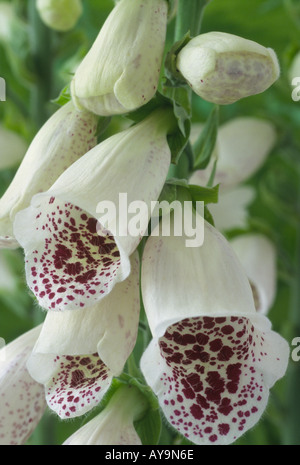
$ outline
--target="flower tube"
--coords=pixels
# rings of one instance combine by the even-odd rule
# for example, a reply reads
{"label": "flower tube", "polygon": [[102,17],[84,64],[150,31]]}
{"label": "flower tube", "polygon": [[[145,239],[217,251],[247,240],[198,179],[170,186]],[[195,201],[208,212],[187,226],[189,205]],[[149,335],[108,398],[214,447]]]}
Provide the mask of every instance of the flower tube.
{"label": "flower tube", "polygon": [[135,386],[125,385],[118,388],[103,411],[77,431],[65,441],[63,445],[142,445],[141,441],[134,427],[134,421],[138,420],[147,408],[147,400]]}
{"label": "flower tube", "polygon": [[46,408],[46,404],[43,386],[31,378],[26,368],[26,362],[41,330],[41,326],[38,326],[19,337],[0,350],[0,396],[1,400],[0,421],[0,445],[21,445],[25,443],[32,433],[39,422]]}
{"label": "flower tube", "polygon": [[53,114],[39,131],[33,140],[15,176],[7,190],[0,200],[0,248],[18,248],[19,244],[13,233],[13,223],[16,213],[28,206],[33,195],[47,190],[67,167],[97,144],[97,140],[95,136],[97,121],[97,116],[87,112],[78,112],[70,101]]}
{"label": "flower tube", "polygon": [[209,32],[193,38],[188,43],[178,54],[176,65],[182,75],[195,93],[210,102],[222,105],[231,104],[243,98],[261,93],[267,89],[278,79],[280,72],[278,60],[274,51],[255,42],[238,36],[222,32]]}
{"label": "flower tube", "polygon": [[38,340],[27,363],[28,371],[35,380],[45,386],[47,404],[61,419],[76,417],[84,414],[97,405],[103,397],[110,385],[113,377],[120,375],[124,367],[125,362],[132,351],[136,341],[139,319],[139,262],[137,252],[131,256],[131,275],[124,281],[116,285],[113,291],[101,302],[90,308],[75,312],[48,312]]}
{"label": "flower tube", "polygon": [[80,108],[85,108],[99,115],[103,116],[126,113],[138,108],[146,103],[154,96],[157,89],[164,49],[166,33],[168,6],[166,0],[120,0],[109,15],[92,47],[76,71],[71,84],[71,92],[74,103]]}
{"label": "flower tube", "polygon": [[81,15],[83,10],[81,0],[37,0],[36,5],[38,11],[43,22],[50,28],[61,32],[65,32],[73,28],[76,24]]}
{"label": "flower tube", "polygon": [[276,294],[276,251],[273,243],[264,235],[256,233],[250,233],[243,235],[237,236],[230,240],[230,244],[241,262],[250,282],[254,297],[255,305],[257,311],[266,314],[270,309],[274,301]]}
{"label": "flower tube", "polygon": [[[219,126],[215,151],[208,165],[205,169],[195,171],[190,179],[190,183],[195,184],[206,185],[210,178],[214,163],[217,160],[216,172],[214,178],[214,184],[220,184],[225,188],[233,187],[247,180],[262,167],[275,145],[277,138],[276,127],[269,121],[258,118],[242,116],[231,119]],[[201,127],[197,134],[201,134]],[[194,134],[193,139],[197,138]]]}
{"label": "flower tube", "polygon": [[[70,167],[47,192],[34,196],[30,207],[20,212],[16,217],[14,231],[25,252],[27,283],[36,296],[41,306],[47,309],[62,310],[70,310],[92,305],[108,294],[116,283],[126,279],[130,271],[129,257],[137,247],[147,228],[151,213],[151,201],[157,200],[162,189],[168,172],[171,156],[166,136],[173,123],[172,114],[167,110],[157,110],[140,123],[107,139],[89,152]],[[129,211],[142,210],[139,219],[140,227],[131,233],[130,222],[135,221]],[[123,196],[120,202],[120,192]]]}
{"label": "flower tube", "polygon": [[221,234],[209,224],[205,223],[204,244],[198,248],[185,248],[184,237],[150,237],[144,249],[141,281],[144,306],[153,337],[141,360],[141,368],[147,382],[158,397],[161,408],[171,425],[191,441],[197,444],[230,444],[259,420],[267,404],[269,391],[277,379],[283,376],[287,366],[289,351],[287,342],[271,330],[269,319],[256,312],[249,282],[235,254]]}

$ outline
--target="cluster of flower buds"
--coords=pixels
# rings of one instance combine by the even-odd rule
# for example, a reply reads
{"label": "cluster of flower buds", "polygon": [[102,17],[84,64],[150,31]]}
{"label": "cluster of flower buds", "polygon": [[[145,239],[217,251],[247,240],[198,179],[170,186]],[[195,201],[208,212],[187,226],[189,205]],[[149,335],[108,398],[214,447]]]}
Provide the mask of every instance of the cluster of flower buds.
{"label": "cluster of flower buds", "polygon": [[[229,243],[220,231],[192,209],[191,216],[204,228],[204,241],[200,247],[186,247],[186,235],[173,235],[178,218],[170,214],[170,235],[162,236],[154,229],[147,238],[152,202],[158,201],[168,176],[172,155],[168,136],[178,129],[172,105],[155,108],[129,127],[98,142],[96,129],[99,117],[126,114],[143,106],[153,98],[157,91],[165,48],[168,17],[168,0],[119,0],[108,17],[92,47],[78,68],[71,82],[71,100],[57,111],[38,132],[27,151],[12,182],[0,202],[0,248],[23,248],[27,284],[46,315],[44,323],[0,350],[0,393],[6,408],[0,412],[0,444],[23,444],[39,421],[46,405],[63,420],[84,415],[99,404],[112,385],[113,378],[121,376],[137,340],[142,299],[152,338],[140,359],[140,370],[170,425],[194,444],[231,444],[259,420],[267,404],[270,388],[286,371],[289,345],[273,330],[266,314],[275,296],[275,254],[272,247],[265,263],[268,279],[255,271],[268,247],[262,238],[243,237]],[[190,40],[177,56],[177,68],[196,94],[211,102],[225,104],[264,91],[278,78],[279,68],[274,52],[248,40],[224,33],[208,33]],[[227,186],[235,186],[258,169],[274,144],[274,129],[266,122],[245,118],[225,125],[220,129],[216,152],[219,160],[216,179]],[[124,381],[114,392],[105,408],[67,440],[64,444],[142,444],[133,423],[145,415],[150,405],[142,390]],[[81,1],[39,1],[37,5],[46,24],[65,31],[76,22],[81,11]],[[127,216],[108,213],[104,219],[99,217],[99,203],[118,206],[122,192],[133,209]],[[128,233],[129,223],[142,201],[145,207],[140,216],[137,236]],[[190,178],[191,183],[205,185],[210,166]]]}

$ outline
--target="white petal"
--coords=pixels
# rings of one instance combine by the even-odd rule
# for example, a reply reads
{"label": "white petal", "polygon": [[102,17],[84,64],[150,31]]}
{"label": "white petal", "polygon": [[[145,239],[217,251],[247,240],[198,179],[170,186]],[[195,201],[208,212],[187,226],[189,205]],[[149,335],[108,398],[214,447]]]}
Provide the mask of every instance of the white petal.
{"label": "white petal", "polygon": [[[13,231],[25,251],[27,283],[43,307],[51,309],[65,310],[93,304],[108,293],[116,283],[126,279],[130,270],[128,258],[138,245],[147,228],[151,213],[151,201],[157,199],[165,182],[170,162],[170,151],[166,138],[169,112],[155,113],[137,125],[109,138],[90,151],[63,173],[50,190],[45,193],[34,196],[30,207],[17,214]],[[135,236],[127,230],[129,222],[118,210],[120,193],[126,193],[126,208],[135,201],[142,202],[147,208],[141,219],[141,225]],[[112,212],[104,226],[111,234],[100,235],[96,219],[102,217],[98,212],[100,202],[109,202],[116,207],[117,219]],[[110,262],[109,266],[105,263],[106,257]]]}
{"label": "white petal", "polygon": [[255,189],[251,186],[240,186],[230,189],[219,189],[219,198],[218,203],[209,205],[209,210],[213,217],[215,227],[219,230],[223,232],[236,228],[246,228],[248,224],[248,216],[249,218],[248,208],[254,200],[256,193]]}
{"label": "white petal", "polygon": [[28,370],[34,379],[45,385],[48,405],[63,418],[81,415],[99,403],[111,383],[112,377],[120,374],[126,361],[133,349],[136,341],[139,321],[139,265],[137,252],[131,258],[131,275],[127,280],[117,285],[111,293],[97,305],[75,312],[49,312],[44,322],[41,334],[27,363]]}
{"label": "white petal", "polygon": [[96,145],[95,135],[97,118],[90,113],[76,111],[71,101],[54,113],[37,134],[33,140],[13,180],[0,201],[0,230],[1,240],[0,245],[7,243],[9,248],[15,240],[13,233],[13,223],[16,213],[28,206],[33,195],[37,193],[46,191],[56,180],[65,169],[90,149]]}
{"label": "white petal", "polygon": [[265,315],[271,307],[274,301],[276,293],[276,251],[273,243],[266,237],[260,234],[247,234],[245,235],[237,236],[229,242],[240,260],[245,270],[256,295],[256,309]]}
{"label": "white petal", "polygon": [[41,328],[39,326],[21,336],[9,344],[0,351],[0,397],[1,401],[0,422],[0,445],[20,445],[25,443],[39,422],[46,408],[46,404],[43,386],[32,379],[26,368],[26,362],[30,354]]}
{"label": "white petal", "polygon": [[269,87],[278,79],[280,72],[278,60],[275,53],[272,49],[266,48],[255,42],[227,33],[213,31],[193,38],[188,43],[178,54],[176,66],[196,94],[200,95],[204,100],[223,105],[231,104],[242,98],[261,93]]}
{"label": "white petal", "polygon": [[150,235],[144,250],[142,268],[142,292],[144,304],[148,320],[152,333],[156,337],[162,336],[169,325],[184,318],[198,316],[252,315],[255,311],[251,288],[246,275],[238,259],[226,240],[215,228],[205,222],[203,246],[197,247],[186,247],[185,236],[156,237]]}
{"label": "white petal", "polygon": [[85,107],[99,115],[108,115],[125,113],[141,106],[148,102],[156,92],[163,54],[166,33],[167,17],[167,2],[163,0],[135,0],[128,9],[127,0],[121,0],[114,8],[102,27],[91,49],[76,71],[71,87],[72,96],[76,105]]}
{"label": "white petal", "polygon": [[[250,117],[236,117],[221,125],[218,131],[216,152],[217,160],[217,166],[214,181],[215,184],[221,184],[222,187],[232,187],[250,178],[263,164],[273,148],[277,138],[276,130],[273,124],[269,121],[258,118]],[[215,159],[213,156],[206,169],[197,171],[190,177],[190,184],[197,184],[206,185],[210,177]]]}
{"label": "white petal", "polygon": [[254,315],[255,324],[251,319],[244,317],[199,317],[185,319],[169,327],[163,337],[153,339],[141,358],[141,368],[146,380],[158,397],[160,405],[167,419],[172,426],[194,443],[202,445],[209,444],[230,444],[257,422],[261,416],[267,404],[270,388],[286,371],[289,354],[288,344],[278,335],[271,331],[269,322],[261,316]]}

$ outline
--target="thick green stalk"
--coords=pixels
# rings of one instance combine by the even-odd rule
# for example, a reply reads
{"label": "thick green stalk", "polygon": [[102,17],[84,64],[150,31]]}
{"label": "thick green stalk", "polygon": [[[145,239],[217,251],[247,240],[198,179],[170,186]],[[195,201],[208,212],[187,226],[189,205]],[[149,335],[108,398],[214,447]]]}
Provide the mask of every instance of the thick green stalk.
{"label": "thick green stalk", "polygon": [[176,21],[175,28],[175,42],[183,38],[184,35],[189,31],[191,36],[193,37],[199,34],[201,28],[203,13],[208,0],[178,0],[178,4]]}
{"label": "thick green stalk", "polygon": [[36,82],[32,85],[31,94],[31,117],[39,129],[48,118],[46,105],[50,98],[51,92],[51,32],[49,28],[44,25],[39,16],[36,6],[36,0],[28,0],[28,15],[30,26],[30,38],[31,54],[33,69],[36,78]]}
{"label": "thick green stalk", "polygon": [[[200,34],[204,10],[209,0],[178,0],[177,12],[175,25],[174,38],[174,42],[178,42],[189,32],[191,37],[194,37]],[[181,156],[177,165],[176,166],[172,165],[170,168],[169,177],[188,178],[189,174],[189,151],[187,150]],[[181,102],[180,92],[183,90],[179,88],[173,88],[173,97],[174,101]],[[188,86],[185,90],[187,94],[187,98],[191,107],[192,95],[192,90]]]}

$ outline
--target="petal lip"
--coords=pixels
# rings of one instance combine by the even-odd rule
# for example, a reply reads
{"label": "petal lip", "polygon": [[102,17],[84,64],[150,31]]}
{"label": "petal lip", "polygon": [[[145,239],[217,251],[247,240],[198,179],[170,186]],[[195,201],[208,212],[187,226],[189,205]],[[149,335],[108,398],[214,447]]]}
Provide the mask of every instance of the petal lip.
{"label": "petal lip", "polygon": [[259,420],[267,404],[270,389],[276,381],[282,377],[286,371],[289,355],[288,343],[276,333],[270,330],[270,322],[264,317],[258,316],[258,324],[254,325],[251,320],[243,316],[227,317],[199,317],[183,320],[169,327],[163,337],[153,339],[141,358],[141,368],[146,380],[158,397],[160,405],[171,425],[195,444],[229,444],[233,442]]}

